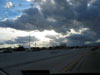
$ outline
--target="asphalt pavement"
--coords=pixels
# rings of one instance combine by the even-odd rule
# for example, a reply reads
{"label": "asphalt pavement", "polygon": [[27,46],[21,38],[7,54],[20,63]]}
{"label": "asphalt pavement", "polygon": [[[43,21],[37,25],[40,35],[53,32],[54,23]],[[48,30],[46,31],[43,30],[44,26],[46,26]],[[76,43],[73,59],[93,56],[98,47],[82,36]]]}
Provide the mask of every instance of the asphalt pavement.
{"label": "asphalt pavement", "polygon": [[84,56],[81,60],[82,61],[77,62],[80,64],[77,65],[77,69],[74,69],[73,72],[87,73],[100,73],[100,50],[95,50],[97,51],[90,51],[86,54]]}
{"label": "asphalt pavement", "polygon": [[100,73],[100,50],[92,51],[89,49],[85,49],[83,50],[79,50],[68,54],[68,53],[63,55],[59,55],[55,57],[46,59],[44,60],[39,61],[35,62],[32,62],[27,64],[23,64],[15,66],[7,67],[3,68],[5,71],[11,75],[22,75],[21,71],[26,70],[49,70],[51,74],[62,73]]}
{"label": "asphalt pavement", "polygon": [[88,49],[82,49],[84,50],[80,49],[82,50],[77,50],[73,52],[68,54],[69,53],[67,53],[63,55],[59,55],[55,57],[44,60],[39,61],[35,62],[32,62],[27,64],[23,64],[15,66],[13,66],[9,67],[11,66],[3,68],[5,71],[11,75],[22,75],[21,71],[26,70],[49,70],[51,74],[59,73],[63,73],[68,72],[68,70],[71,68],[75,68],[72,66],[77,64],[76,63],[80,61],[81,57],[82,59],[85,53],[86,55],[88,53]]}

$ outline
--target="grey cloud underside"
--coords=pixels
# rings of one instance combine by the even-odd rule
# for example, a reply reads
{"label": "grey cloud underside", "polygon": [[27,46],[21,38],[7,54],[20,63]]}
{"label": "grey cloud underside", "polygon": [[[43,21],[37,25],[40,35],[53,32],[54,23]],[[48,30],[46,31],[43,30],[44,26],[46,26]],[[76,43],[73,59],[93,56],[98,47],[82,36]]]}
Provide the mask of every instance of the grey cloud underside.
{"label": "grey cloud underside", "polygon": [[96,34],[92,31],[90,30],[88,30],[84,31],[80,34],[75,33],[77,34],[72,34],[69,36],[65,38],[68,40],[68,43],[66,44],[71,45],[83,45],[87,43],[85,42],[89,42],[96,43],[96,42],[98,38]]}
{"label": "grey cloud underside", "polygon": [[[31,8],[27,9],[24,11],[22,12],[24,13],[19,19],[14,22],[10,21],[2,22],[0,22],[0,26],[3,27],[9,27],[22,30],[37,30],[41,31],[46,30],[52,30],[52,29],[59,33],[63,33],[66,34],[66,32],[70,30],[72,28],[76,30],[79,30],[81,28],[89,28],[89,31],[85,32],[85,35],[84,33],[79,35],[80,34],[73,34],[69,37],[67,39],[72,42],[73,42],[73,41],[78,39],[81,43],[84,43],[86,41],[94,41],[100,38],[99,33],[100,35],[100,30],[99,32],[100,26],[100,8],[99,10],[100,6],[100,0],[95,0],[94,1],[91,5],[91,6],[88,7],[88,3],[92,1],[94,0],[91,0],[71,0],[69,1],[73,4],[71,5],[66,1],[68,0],[54,0],[55,4],[52,3],[52,0],[45,0],[47,1],[43,4],[41,4],[42,0],[35,0],[32,2],[36,3],[34,2],[38,3],[41,9],[41,11],[40,11],[36,8]],[[55,22],[51,21],[48,21],[48,18],[52,18],[55,19]],[[78,24],[75,22],[74,21],[80,22]],[[91,35],[94,34],[96,35]]]}
{"label": "grey cloud underside", "polygon": [[[9,44],[28,44],[29,42],[29,36],[25,36],[27,37],[18,37],[15,39],[13,40],[15,41],[9,40],[4,42],[4,43]],[[30,41],[32,42],[37,41],[39,40],[33,36],[32,36]],[[3,44],[3,43],[2,42],[2,44]]]}
{"label": "grey cloud underside", "polygon": [[[73,20],[77,19],[76,18],[75,10],[70,6],[66,0],[61,0],[63,1],[59,0],[55,0],[55,4],[54,6],[50,0],[46,0],[48,1],[42,5],[40,5],[42,14],[41,14],[37,8],[31,8],[24,11],[22,12],[24,13],[19,19],[14,22],[10,21],[2,22],[1,21],[0,26],[5,27],[10,27],[23,30],[41,30],[39,31],[47,29],[48,30],[49,30],[53,29],[58,32],[66,33],[66,31],[67,31],[71,28],[79,29],[81,26],[80,27],[74,24],[73,25]],[[47,19],[49,18],[53,18],[57,21],[55,22],[51,22],[53,21],[49,22]],[[39,3],[39,0],[36,0],[36,2],[38,1]]]}
{"label": "grey cloud underside", "polygon": [[[47,0],[47,2],[43,4],[45,5],[40,5],[42,14],[40,12],[37,8],[30,8],[22,12],[24,13],[19,19],[14,22],[11,21],[1,22],[0,26],[6,27],[10,27],[23,30],[41,30],[39,31],[47,29],[48,30],[54,29],[55,30],[58,32],[66,32],[68,29],[73,27],[72,23],[75,16],[74,17],[74,13],[73,11],[69,4],[65,1],[67,0],[59,1],[61,0],[55,0],[56,5],[52,6],[52,2],[49,0]],[[53,18],[57,21],[56,22],[52,22],[51,20],[51,22],[47,20],[49,18]],[[37,1],[39,0],[35,0]]]}
{"label": "grey cloud underside", "polygon": [[[59,35],[53,36],[55,35],[47,35],[46,38],[50,38],[50,40],[51,38],[50,45],[55,46],[59,45],[63,43],[66,43],[66,38],[62,37],[59,37]],[[57,37],[58,37],[58,38],[57,39]]]}
{"label": "grey cloud underside", "polygon": [[78,44],[82,45],[85,44],[86,41],[91,41],[92,42],[97,40],[95,39],[94,38],[87,35],[74,34],[69,37],[67,37],[68,41],[68,44]]}

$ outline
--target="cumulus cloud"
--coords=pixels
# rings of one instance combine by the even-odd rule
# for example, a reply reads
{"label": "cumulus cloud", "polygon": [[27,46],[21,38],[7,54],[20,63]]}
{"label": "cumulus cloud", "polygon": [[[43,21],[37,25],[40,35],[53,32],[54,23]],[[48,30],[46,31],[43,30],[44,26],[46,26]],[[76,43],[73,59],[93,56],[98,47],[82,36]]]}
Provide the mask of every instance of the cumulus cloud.
{"label": "cumulus cloud", "polygon": [[27,0],[25,1],[30,2],[32,0]]}
{"label": "cumulus cloud", "polygon": [[[29,36],[24,37],[26,36],[22,37],[18,37],[13,40],[8,40],[3,43],[0,44],[18,44],[27,45],[29,42]],[[30,40],[30,42],[34,42],[39,40],[33,36],[32,36]]]}
{"label": "cumulus cloud", "polygon": [[[100,24],[99,26],[100,22],[99,19],[100,21],[100,8],[99,10],[100,4],[99,5],[100,1],[99,0],[95,0],[90,7],[86,7],[86,5],[81,7],[85,7],[84,10],[80,11],[77,12],[78,16],[77,15],[78,19],[76,19],[80,22],[86,27],[90,29],[91,29],[91,31],[95,33],[97,36],[99,40],[100,36],[99,38],[100,30],[99,32],[100,26]],[[89,0],[91,1],[93,0]]]}
{"label": "cumulus cloud", "polygon": [[[39,3],[37,4],[35,9],[35,6],[34,8],[30,8],[22,12],[24,13],[19,19],[14,22],[10,21],[3,22],[2,21],[0,25],[4,27],[9,26],[7,27],[12,27],[18,29],[26,30],[30,30],[34,29],[33,30],[37,29],[39,30],[43,30],[47,29],[48,30],[53,29],[60,32],[62,31],[63,32],[67,32],[65,31],[69,30],[70,25],[73,23],[71,23],[72,21],[70,20],[74,19],[74,16],[73,11],[70,7],[68,3],[67,4],[66,0],[61,1],[57,0],[53,1],[55,0],[51,0],[41,1],[38,0],[34,1]],[[41,4],[41,2],[44,2],[44,4]],[[52,6],[52,5],[54,2],[55,4]],[[53,10],[48,10],[51,9]],[[37,7],[38,5],[38,9]],[[59,11],[58,9],[59,7]]]}
{"label": "cumulus cloud", "polygon": [[68,40],[67,44],[70,45],[83,45],[87,42],[95,42],[97,38],[95,34],[96,33],[94,33],[88,29],[89,30],[86,30],[82,32],[79,34],[75,33],[70,35],[71,36],[66,37],[67,41]]}
{"label": "cumulus cloud", "polygon": [[42,30],[46,30],[44,29],[50,30],[52,29],[58,32],[66,33],[66,31],[67,31],[74,26],[76,26],[77,29],[78,27],[78,26],[73,24],[73,19],[75,19],[74,11],[73,10],[66,0],[60,1],[62,0],[35,0],[32,2],[37,3],[36,7],[35,5],[34,8],[30,8],[22,12],[24,13],[19,19],[14,22],[8,20],[4,22],[2,22],[1,21],[0,26],[5,27],[12,27],[17,29],[28,30],[36,30],[34,29]]}
{"label": "cumulus cloud", "polygon": [[13,7],[13,3],[12,2],[8,2],[7,4],[6,2],[5,8],[9,8]]}
{"label": "cumulus cloud", "polygon": [[67,40],[63,35],[59,34],[60,35],[46,35],[46,38],[49,38],[50,40],[49,44],[52,46],[56,46],[62,44],[63,43],[67,43]]}

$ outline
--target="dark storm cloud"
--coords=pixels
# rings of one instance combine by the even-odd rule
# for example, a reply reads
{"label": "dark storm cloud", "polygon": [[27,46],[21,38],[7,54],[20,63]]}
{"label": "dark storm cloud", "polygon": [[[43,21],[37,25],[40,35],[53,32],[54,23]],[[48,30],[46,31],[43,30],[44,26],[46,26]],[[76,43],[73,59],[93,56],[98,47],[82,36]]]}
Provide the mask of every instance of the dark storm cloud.
{"label": "dark storm cloud", "polygon": [[[87,42],[93,42],[94,44],[95,40],[96,42],[98,38],[97,38],[96,34],[88,29],[85,31],[80,32],[82,33],[71,33],[70,36],[64,37],[60,37],[59,35],[57,36],[51,35],[47,35],[46,37],[51,39],[50,45],[51,44],[52,45],[53,44],[58,45],[59,44],[66,43],[68,45],[77,45],[75,46],[80,45],[82,45],[86,43]],[[79,32],[79,31],[78,30],[78,32]]]}
{"label": "dark storm cloud", "polygon": [[[29,43],[29,36],[24,36],[26,37],[17,37],[14,41],[10,40],[4,42],[7,44],[25,44]],[[31,42],[38,41],[38,39],[32,36],[30,40]]]}
{"label": "dark storm cloud", "polygon": [[16,44],[16,42],[11,40],[8,40],[3,43],[5,44]]}
{"label": "dark storm cloud", "polygon": [[[19,19],[14,22],[10,21],[1,22],[0,25],[1,26],[6,27],[10,27],[18,29],[27,30],[33,30],[37,29],[39,30],[43,30],[47,29],[48,30],[53,29],[57,31],[57,32],[61,32],[63,33],[67,31],[71,28],[75,28],[77,29],[81,27],[80,25],[80,27],[74,24],[73,25],[73,20],[77,19],[76,18],[76,11],[77,9],[81,11],[81,10],[84,11],[81,9],[85,8],[87,0],[78,0],[74,1],[78,4],[73,6],[78,6],[74,8],[66,1],[68,0],[53,0],[54,2],[53,4],[52,0],[46,0],[46,2],[42,4],[40,3],[44,1],[40,0],[34,0],[35,3],[36,1],[39,5],[37,6],[39,6],[41,10],[40,10],[36,8],[31,8],[27,9],[24,11],[22,12],[24,13]],[[52,23],[54,22],[48,22],[47,19],[50,18],[50,17],[55,19],[56,22]],[[77,14],[79,14],[78,12]]]}
{"label": "dark storm cloud", "polygon": [[100,30],[99,32],[100,27],[99,23],[100,25],[100,8],[99,10],[100,6],[100,1],[99,0],[95,0],[94,4],[93,2],[89,7],[82,6],[86,8],[83,9],[83,11],[77,11],[78,17],[77,15],[77,20],[81,22],[81,24],[82,22],[84,26],[90,29],[91,29],[91,31],[95,32],[99,40],[100,36],[99,38]]}
{"label": "dark storm cloud", "polygon": [[66,38],[70,41],[80,41],[84,42],[87,41],[92,41],[96,39],[92,38],[89,36],[81,34],[74,34]]}
{"label": "dark storm cloud", "polygon": [[[18,43],[28,43],[29,41],[29,36],[25,36],[27,37],[19,37],[16,39],[14,40]],[[37,39],[36,38],[32,36],[30,40],[32,42],[39,40]]]}
{"label": "dark storm cloud", "polygon": [[[75,24],[73,24],[73,20],[77,19],[76,18],[75,11],[66,0],[54,0],[54,4],[52,1],[53,0],[45,0],[47,1],[43,4],[39,4],[39,3],[43,2],[39,0],[35,0],[37,1],[33,1],[36,2],[40,5],[37,5],[41,8],[37,9],[39,8],[30,8],[23,11],[24,14],[17,20],[15,21],[10,21],[8,20],[4,22],[0,22],[0,26],[5,27],[11,27],[16,29],[25,30],[41,30],[39,31],[43,30],[41,31],[46,30],[50,30],[52,29],[58,32],[63,33],[67,33],[65,32],[71,29],[69,28],[75,28],[76,30],[81,29],[79,28],[83,26],[78,26]],[[55,20],[55,22],[51,21],[49,21],[49,17],[50,18]]]}
{"label": "dark storm cloud", "polygon": [[97,39],[97,37],[95,33],[89,30],[85,30],[87,31],[84,31],[80,34],[75,33],[77,34],[71,34],[70,36],[66,37],[68,41],[67,44],[70,45],[82,45],[86,43],[87,42],[95,42]]}
{"label": "dark storm cloud", "polygon": [[3,45],[5,43],[1,42],[0,41],[0,45]]}
{"label": "dark storm cloud", "polygon": [[[52,4],[53,3],[49,0],[47,0],[46,3],[42,4],[44,5],[39,5],[41,9],[41,13],[37,8],[30,8],[22,12],[24,13],[19,19],[14,22],[10,21],[1,22],[0,25],[1,26],[6,27],[10,27],[23,30],[37,30],[35,29],[42,31],[40,30],[45,30],[45,29],[49,30],[53,29],[59,32],[67,32],[65,31],[69,30],[69,26],[70,28],[72,27],[71,23],[72,25],[72,21],[74,18],[74,14],[72,9],[69,4],[68,4],[66,0],[60,1],[62,0],[55,0],[55,4],[56,3],[53,7]],[[51,21],[52,22],[48,21],[48,18],[52,18],[56,20],[55,21],[54,23]],[[37,1],[39,0],[35,0]]]}
{"label": "dark storm cloud", "polygon": [[52,41],[50,41],[50,45],[57,46],[55,45],[59,45],[63,43],[66,43],[66,38],[62,37],[59,37],[59,35],[54,36],[56,35],[47,35],[46,38],[48,38]]}

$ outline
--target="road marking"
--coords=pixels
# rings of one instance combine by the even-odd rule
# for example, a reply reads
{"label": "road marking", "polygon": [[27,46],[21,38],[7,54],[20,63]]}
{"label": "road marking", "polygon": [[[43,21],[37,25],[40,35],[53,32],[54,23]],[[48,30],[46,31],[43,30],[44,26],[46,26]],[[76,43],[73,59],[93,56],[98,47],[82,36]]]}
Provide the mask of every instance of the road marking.
{"label": "road marking", "polygon": [[74,65],[80,61],[83,56],[87,55],[87,53],[83,54],[83,55],[79,57],[80,58],[70,64],[64,67],[60,72],[66,72]]}

